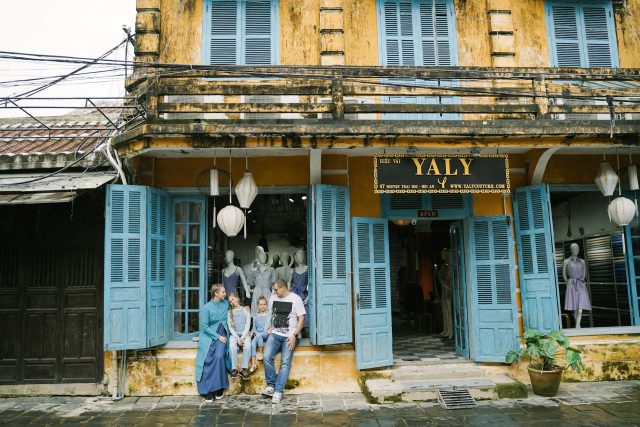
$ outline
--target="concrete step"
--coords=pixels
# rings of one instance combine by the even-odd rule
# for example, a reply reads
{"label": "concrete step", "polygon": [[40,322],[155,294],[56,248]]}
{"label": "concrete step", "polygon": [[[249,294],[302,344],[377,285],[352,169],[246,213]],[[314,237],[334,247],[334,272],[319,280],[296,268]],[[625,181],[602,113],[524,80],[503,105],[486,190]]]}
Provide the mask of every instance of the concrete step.
{"label": "concrete step", "polygon": [[463,378],[480,378],[485,376],[485,372],[483,368],[472,363],[467,362],[466,364],[449,364],[418,366],[404,366],[391,370],[391,378],[397,381],[406,381],[429,380],[447,379],[447,380]]}
{"label": "concrete step", "polygon": [[370,396],[372,400],[380,403],[392,401],[437,401],[438,397],[437,392],[438,388],[466,388],[476,400],[496,400],[502,398],[523,398],[527,396],[527,389],[523,384],[505,375],[492,375],[492,376],[428,379],[397,380],[392,378],[383,378],[369,379],[364,382],[366,394]]}

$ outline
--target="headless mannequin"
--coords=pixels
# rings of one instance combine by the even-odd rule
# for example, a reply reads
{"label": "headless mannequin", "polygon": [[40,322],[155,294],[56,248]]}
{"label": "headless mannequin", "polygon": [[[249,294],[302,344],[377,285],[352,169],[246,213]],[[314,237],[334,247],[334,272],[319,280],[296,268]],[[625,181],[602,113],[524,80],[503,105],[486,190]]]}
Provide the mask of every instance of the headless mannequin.
{"label": "headless mannequin", "polygon": [[437,279],[441,287],[442,296],[441,296],[443,323],[443,331],[439,334],[435,335],[441,337],[452,338],[453,334],[452,298],[452,289],[450,267],[449,262],[450,260],[448,248],[443,248],[441,251],[441,257],[443,261],[437,272]]}
{"label": "headless mannequin", "polygon": [[[567,292],[569,292],[570,281],[578,280],[584,283],[586,270],[584,260],[578,258],[579,250],[579,245],[573,242],[570,246],[570,250],[571,254],[570,258],[565,259],[563,263],[563,277],[567,286]],[[587,299],[586,304],[578,298],[578,300],[570,303],[567,296],[565,296],[565,308],[574,310],[573,311],[576,328],[581,328],[581,321],[583,309],[584,308],[590,309],[590,304]],[[581,271],[578,269],[579,276],[577,276],[570,274],[569,267],[570,262],[578,263],[582,266]]]}
{"label": "headless mannequin", "polygon": [[281,265],[280,261],[280,257],[278,254],[274,254],[272,257],[272,262],[271,267],[273,267],[275,269],[279,268]]}
{"label": "headless mannequin", "polygon": [[243,267],[243,271],[247,282],[251,290],[253,290],[255,283],[255,274],[257,270],[259,263],[258,256],[260,252],[264,253],[264,249],[260,246],[256,246],[254,253],[254,260],[248,264]]}
{"label": "headless mannequin", "polygon": [[253,296],[251,303],[251,313],[254,314],[257,312],[257,303],[260,296],[264,296],[268,301],[272,294],[271,286],[275,280],[275,270],[266,264],[267,260],[267,255],[263,250],[259,250],[257,256],[255,272],[253,276],[254,281]]}
{"label": "headless mannequin", "polygon": [[[283,252],[280,256],[280,260],[282,261],[282,266],[276,268],[276,279],[281,279],[290,287],[291,277],[294,269],[290,267],[290,257],[287,252]],[[275,254],[274,257],[275,259]]]}
{"label": "headless mannequin", "polygon": [[299,295],[303,299],[303,303],[307,304],[308,297],[307,284],[308,277],[307,273],[308,271],[308,267],[305,262],[306,260],[306,253],[302,250],[298,250],[294,256],[294,260],[295,266],[293,270],[296,274],[304,276],[304,283],[301,287],[296,286],[296,284],[292,282],[293,278],[289,281],[288,285],[291,291]]}
{"label": "headless mannequin", "polygon": [[[225,261],[226,265],[223,271],[224,279],[223,277],[223,282],[225,282],[225,288],[227,288],[227,284],[225,279],[230,278],[235,272],[238,276],[238,279],[242,284],[244,288],[247,299],[251,297],[251,292],[242,269],[234,264],[234,259],[235,253],[231,250],[227,250],[225,253]],[[227,289],[227,293],[232,292],[235,290]],[[236,288],[235,292],[237,292]],[[237,287],[237,281],[236,284]]]}

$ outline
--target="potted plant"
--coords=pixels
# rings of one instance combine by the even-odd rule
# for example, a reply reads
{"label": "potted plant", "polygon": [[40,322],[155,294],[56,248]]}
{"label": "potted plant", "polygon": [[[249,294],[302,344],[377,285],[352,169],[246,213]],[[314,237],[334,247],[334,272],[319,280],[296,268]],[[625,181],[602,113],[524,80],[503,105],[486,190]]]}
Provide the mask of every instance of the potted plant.
{"label": "potted plant", "polygon": [[[580,351],[570,346],[569,340],[565,334],[559,330],[554,330],[548,333],[543,333],[533,330],[527,330],[524,335],[525,346],[517,350],[511,350],[506,357],[506,363],[518,362],[523,358],[529,361],[528,370],[534,393],[541,396],[552,397],[556,395],[561,381],[562,373],[565,369],[573,369],[579,374],[583,367]],[[557,364],[557,356],[561,347],[564,349],[564,366]]]}

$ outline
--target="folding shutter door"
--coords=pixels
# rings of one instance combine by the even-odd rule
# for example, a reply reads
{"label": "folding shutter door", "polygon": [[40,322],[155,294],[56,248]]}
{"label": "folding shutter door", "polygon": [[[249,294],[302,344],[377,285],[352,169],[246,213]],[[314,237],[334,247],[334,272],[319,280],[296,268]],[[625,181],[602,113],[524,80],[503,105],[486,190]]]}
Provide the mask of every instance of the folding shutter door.
{"label": "folding shutter door", "polygon": [[518,245],[518,253],[521,297],[525,329],[533,329],[541,331],[547,331],[559,328],[559,312],[557,280],[554,262],[554,245],[553,241],[548,188],[545,184],[518,188],[514,195],[514,210],[516,234]]}
{"label": "folding shutter door", "polygon": [[314,201],[316,196],[314,188],[312,185],[311,192],[307,206],[307,260],[308,268],[307,272],[308,276],[308,311],[307,315],[309,318],[309,335],[311,343],[317,345],[316,309],[317,305],[316,300],[315,268],[316,264],[315,256],[315,205]]}
{"label": "folding shutter door", "polygon": [[104,350],[116,350],[145,348],[147,344],[146,327],[146,230],[147,187],[138,186],[108,185],[107,190],[105,232],[105,272],[104,283],[105,289],[104,312]]}
{"label": "folding shutter door", "polygon": [[473,345],[472,354],[476,361],[503,362],[508,351],[517,347],[518,325],[517,309],[515,295],[515,285],[513,244],[509,216],[496,216],[494,217],[475,217],[470,222],[471,254],[470,262],[474,301],[472,308]]}
{"label": "folding shutter door", "polygon": [[627,262],[628,282],[628,290],[632,324],[636,326],[640,326],[640,271],[637,270],[640,268],[640,234],[637,227],[625,226],[625,241]]}
{"label": "folding shutter door", "polygon": [[156,346],[167,342],[169,338],[170,324],[170,305],[169,300],[170,296],[168,262],[170,214],[170,197],[168,193],[155,189],[150,189],[148,205],[149,218],[148,225],[148,236],[147,275],[148,279],[147,294],[148,306],[147,315],[148,347]]}
{"label": "folding shutter door", "polygon": [[355,331],[356,362],[358,370],[393,365],[391,304],[390,297],[389,254],[388,226],[387,219],[359,218],[353,218],[352,236],[354,279],[354,289],[356,294]]}
{"label": "folding shutter door", "polygon": [[352,342],[351,307],[350,252],[348,243],[349,235],[349,193],[347,188],[327,185],[314,185],[315,222],[314,249],[316,261],[313,275],[315,291],[316,339],[318,345],[345,343]]}

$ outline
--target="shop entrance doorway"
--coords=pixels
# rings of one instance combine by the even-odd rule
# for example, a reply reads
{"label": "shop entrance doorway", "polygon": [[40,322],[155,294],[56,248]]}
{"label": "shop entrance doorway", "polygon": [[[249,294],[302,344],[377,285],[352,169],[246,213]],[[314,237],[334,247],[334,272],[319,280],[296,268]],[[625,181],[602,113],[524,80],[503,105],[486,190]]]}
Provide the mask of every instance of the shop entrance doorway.
{"label": "shop entrance doorway", "polygon": [[469,358],[467,303],[467,292],[465,266],[464,224],[462,220],[422,220],[389,222],[389,243],[392,305],[393,345],[394,365],[448,363]]}

